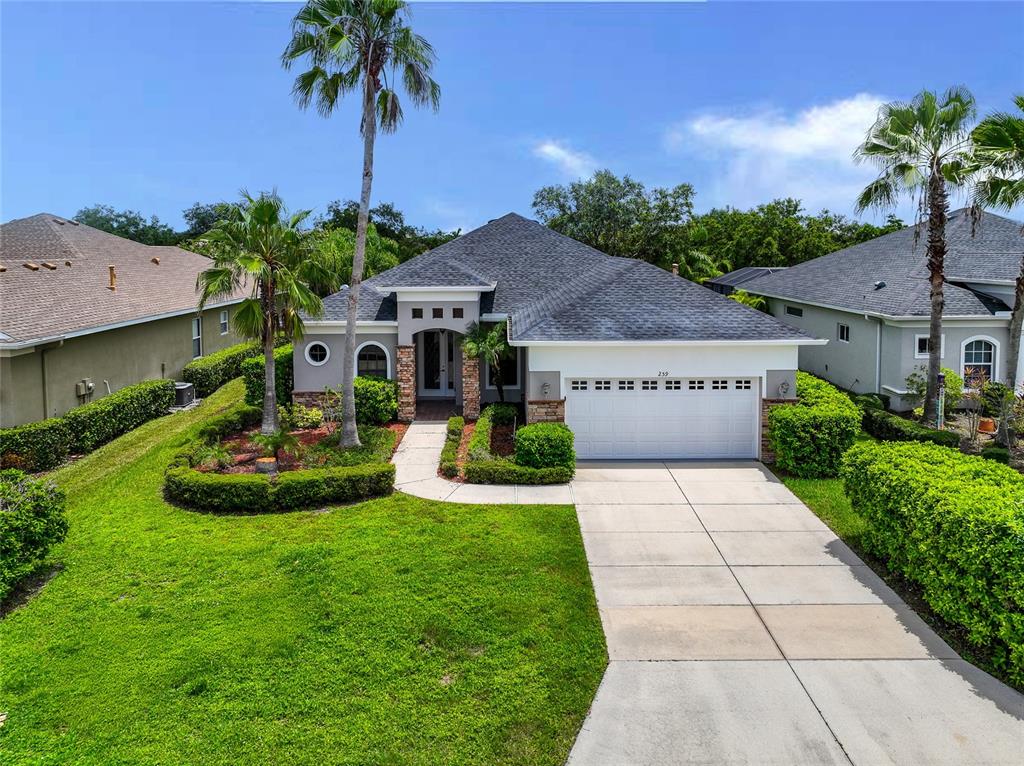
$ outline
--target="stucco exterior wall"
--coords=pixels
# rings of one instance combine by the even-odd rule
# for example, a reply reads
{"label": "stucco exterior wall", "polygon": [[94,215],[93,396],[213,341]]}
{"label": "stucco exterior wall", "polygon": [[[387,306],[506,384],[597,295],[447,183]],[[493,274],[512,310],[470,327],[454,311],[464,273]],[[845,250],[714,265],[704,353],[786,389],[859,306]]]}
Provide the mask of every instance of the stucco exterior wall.
{"label": "stucco exterior wall", "polygon": [[[518,347],[518,378],[515,385],[503,384],[506,402],[519,402],[525,400],[525,391],[528,384],[528,372],[526,363],[527,349],[523,347]],[[480,364],[480,384],[481,402],[486,403],[499,401],[497,389],[492,386],[486,386],[487,376],[484,366]]]}
{"label": "stucco exterior wall", "polygon": [[[294,345],[294,390],[299,391],[311,391],[322,392],[325,387],[337,388],[341,386],[343,358],[346,337],[344,333],[329,333],[307,332],[301,341]],[[369,342],[377,343],[384,348],[388,356],[389,377],[394,379],[396,374],[397,348],[398,333],[371,332],[373,333],[357,333],[356,344],[357,349],[363,344]],[[325,343],[329,350],[328,362],[320,366],[311,365],[306,359],[305,350],[313,342]]]}
{"label": "stucco exterior wall", "polygon": [[[192,360],[192,320],[195,315],[189,314],[68,339],[62,345],[48,344],[30,352],[0,360],[0,426],[7,427],[61,415],[79,404],[97,400],[107,393],[106,380],[112,392],[144,380],[166,377],[180,379],[182,368]],[[241,342],[231,329],[223,336],[219,330],[219,307],[204,311],[202,322],[204,355]],[[82,401],[75,395],[75,383],[89,377],[95,386],[92,396]],[[42,361],[45,357],[45,397]],[[229,305],[229,321],[235,307]]]}
{"label": "stucco exterior wall", "polygon": [[[479,296],[475,294],[465,300],[436,300],[424,295],[411,300],[398,299],[397,307],[399,325],[398,344],[403,345],[411,345],[415,334],[423,330],[432,329],[445,329],[464,334],[470,324],[479,320]],[[414,319],[411,312],[415,307],[423,310],[422,318]],[[452,317],[454,308],[463,308],[463,318]],[[433,318],[433,309],[441,309],[442,317]]]}

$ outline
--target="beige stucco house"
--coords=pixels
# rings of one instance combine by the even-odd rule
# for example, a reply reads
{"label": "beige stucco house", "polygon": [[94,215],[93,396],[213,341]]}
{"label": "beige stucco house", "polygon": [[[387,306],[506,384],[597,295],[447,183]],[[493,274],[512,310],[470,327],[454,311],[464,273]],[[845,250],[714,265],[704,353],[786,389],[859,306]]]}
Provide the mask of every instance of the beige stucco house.
{"label": "beige stucco house", "polygon": [[208,305],[201,317],[197,312],[196,276],[210,264],[207,258],[175,247],[143,245],[55,215],[41,214],[0,225],[0,426],[7,427],[59,415],[75,407],[142,380],[178,376],[187,362],[240,341],[231,328],[231,316],[242,294],[229,301]]}

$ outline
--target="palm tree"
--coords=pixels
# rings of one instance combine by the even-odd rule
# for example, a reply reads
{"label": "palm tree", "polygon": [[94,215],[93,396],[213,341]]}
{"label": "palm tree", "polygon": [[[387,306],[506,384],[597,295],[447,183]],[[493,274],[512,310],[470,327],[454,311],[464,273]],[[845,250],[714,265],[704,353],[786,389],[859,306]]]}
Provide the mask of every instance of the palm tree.
{"label": "palm tree", "polygon": [[965,88],[955,87],[940,95],[925,89],[909,103],[895,102],[883,105],[865,140],[855,152],[855,160],[876,165],[880,175],[863,190],[857,200],[857,211],[861,212],[870,207],[890,208],[905,194],[917,202],[915,238],[921,228],[921,223],[927,218],[927,261],[929,270],[931,310],[929,332],[929,357],[924,408],[926,422],[937,423],[938,376],[940,370],[941,326],[944,303],[943,289],[946,246],[945,228],[949,210],[948,194],[969,182],[972,168],[970,126],[975,114],[975,99]]}
{"label": "palm tree", "polygon": [[198,275],[196,287],[200,292],[199,311],[212,299],[235,297],[238,291],[247,287],[250,294],[238,306],[233,319],[236,331],[243,336],[260,341],[264,350],[265,373],[261,433],[268,436],[278,430],[274,354],[275,341],[279,333],[294,339],[302,338],[303,330],[302,314],[321,316],[323,309],[322,301],[309,287],[310,282],[329,280],[330,276],[317,259],[309,256],[307,240],[298,228],[311,212],[304,210],[288,217],[282,201],[275,193],[252,196],[243,191],[241,204],[232,206],[225,218],[206,234],[213,265]]}
{"label": "palm tree", "polygon": [[407,25],[407,3],[402,0],[309,0],[294,18],[291,41],[282,55],[282,63],[287,69],[298,59],[308,59],[311,68],[296,77],[292,93],[303,110],[314,103],[320,114],[327,117],[338,108],[347,94],[359,92],[361,104],[360,130],[363,138],[363,167],[351,280],[349,284],[343,378],[343,419],[341,445],[347,447],[360,445],[355,422],[354,380],[358,297],[363,274],[373,171],[374,145],[378,126],[383,133],[395,132],[402,119],[402,110],[397,90],[397,80],[400,75],[403,88],[415,105],[439,106],[440,88],[430,75],[435,59],[433,47]]}
{"label": "palm tree", "polygon": [[512,357],[513,352],[507,341],[507,323],[503,321],[491,326],[482,325],[478,322],[471,323],[461,341],[461,346],[464,354],[481,359],[491,369],[491,378],[498,392],[500,402],[504,402],[504,394],[501,367],[501,361]]}
{"label": "palm tree", "polygon": [[[975,129],[972,135],[975,151],[975,158],[982,173],[975,189],[974,210],[978,211],[983,207],[1010,209],[1024,202],[1024,95],[1017,95],[1014,101],[1021,114],[995,113],[985,118]],[[1011,318],[1007,384],[1014,390],[1019,383],[1016,375],[1020,351],[1021,335],[1024,324],[1024,258],[1022,258],[1021,268],[1015,284],[1015,300]]]}

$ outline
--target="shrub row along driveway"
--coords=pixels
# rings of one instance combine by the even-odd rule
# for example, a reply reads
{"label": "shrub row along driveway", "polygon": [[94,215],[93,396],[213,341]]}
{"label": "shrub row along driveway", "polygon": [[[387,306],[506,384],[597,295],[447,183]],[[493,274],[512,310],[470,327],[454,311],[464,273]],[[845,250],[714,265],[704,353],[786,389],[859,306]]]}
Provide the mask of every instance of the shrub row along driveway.
{"label": "shrub row along driveway", "polygon": [[569,759],[570,766],[696,763],[863,764],[1016,763],[1024,736],[1024,697],[959,658],[793,494],[757,463],[581,463],[572,489],[612,661]]}

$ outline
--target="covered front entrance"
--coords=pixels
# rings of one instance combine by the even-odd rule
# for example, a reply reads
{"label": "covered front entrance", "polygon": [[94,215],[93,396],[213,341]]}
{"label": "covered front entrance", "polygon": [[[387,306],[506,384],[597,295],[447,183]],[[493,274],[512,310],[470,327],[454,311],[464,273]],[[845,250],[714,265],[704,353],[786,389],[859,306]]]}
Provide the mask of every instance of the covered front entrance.
{"label": "covered front entrance", "polygon": [[431,399],[459,399],[461,388],[461,350],[459,346],[460,335],[450,330],[437,329],[421,331],[416,337],[418,368],[417,373],[417,390],[418,398]]}

